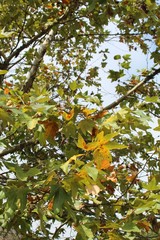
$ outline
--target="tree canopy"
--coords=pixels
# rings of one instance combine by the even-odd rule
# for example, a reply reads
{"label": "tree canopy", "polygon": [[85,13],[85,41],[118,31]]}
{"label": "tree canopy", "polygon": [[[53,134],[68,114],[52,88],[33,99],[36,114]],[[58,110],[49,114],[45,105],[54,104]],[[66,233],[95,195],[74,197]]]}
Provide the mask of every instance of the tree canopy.
{"label": "tree canopy", "polygon": [[[159,239],[160,229],[160,158],[160,146],[157,134],[160,129],[160,100],[159,95],[160,83],[159,79],[160,67],[160,6],[158,1],[152,0],[16,0],[1,0],[0,7],[0,129],[1,133],[0,142],[0,239],[63,239],[89,240],[118,239]],[[108,105],[104,102],[101,86],[100,68],[105,70],[110,60],[110,49],[105,43],[113,40],[128,46],[128,53],[123,55],[118,53],[112,58],[119,67],[106,70],[106,86],[109,81],[114,82],[117,99]],[[145,69],[139,69],[134,74],[131,68],[131,61],[130,50],[140,50],[153,62]],[[88,64],[100,50],[101,56],[101,65],[92,67]],[[75,236],[65,237],[65,233],[71,228]],[[130,76],[126,73],[132,72]]]}

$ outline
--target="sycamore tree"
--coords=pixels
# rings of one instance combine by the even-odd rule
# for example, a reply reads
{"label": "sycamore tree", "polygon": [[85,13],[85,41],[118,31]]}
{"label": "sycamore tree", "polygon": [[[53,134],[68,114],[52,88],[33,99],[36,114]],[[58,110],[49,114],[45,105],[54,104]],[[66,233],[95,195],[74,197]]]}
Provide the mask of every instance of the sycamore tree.
{"label": "sycamore tree", "polygon": [[[160,111],[159,87],[160,59],[160,6],[158,1],[152,0],[23,0],[1,0],[0,5],[0,129],[1,133],[0,142],[0,239],[72,239],[83,240],[126,239],[159,239],[160,229],[160,177],[159,142],[155,137],[160,129],[160,122],[158,118]],[[106,69],[110,60],[109,56],[110,49],[103,45],[106,41],[110,42],[113,38],[128,47],[128,54],[122,55],[117,53],[113,58],[118,68],[109,69],[105,76],[106,82],[110,81],[116,84],[117,99],[108,106],[102,101],[101,80],[99,74],[99,67],[89,67],[90,62],[94,55],[100,51],[102,56],[100,68]],[[130,50],[139,48],[152,60],[152,65],[146,69],[139,69],[134,74],[131,68]],[[74,237],[65,237],[65,233],[70,228],[74,230]],[[117,28],[116,32],[110,31],[112,23]],[[128,71],[133,73],[129,76]]]}

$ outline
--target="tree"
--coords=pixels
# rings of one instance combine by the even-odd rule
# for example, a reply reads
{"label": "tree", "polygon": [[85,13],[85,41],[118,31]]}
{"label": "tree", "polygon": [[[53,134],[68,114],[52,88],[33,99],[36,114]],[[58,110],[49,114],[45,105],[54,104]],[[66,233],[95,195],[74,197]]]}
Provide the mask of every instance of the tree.
{"label": "tree", "polygon": [[[0,7],[0,39],[1,43],[0,56],[0,114],[1,142],[0,207],[1,239],[58,239],[70,226],[75,232],[75,239],[158,239],[160,226],[160,208],[159,199],[160,183],[159,171],[160,167],[159,154],[159,143],[154,131],[160,131],[160,124],[157,120],[160,112],[159,86],[160,60],[160,5],[155,0],[97,0],[58,0],[16,0],[1,0]],[[127,45],[130,50],[140,48],[145,55],[149,54],[154,63],[147,69],[143,69],[128,78],[127,72],[130,68],[131,59],[129,54],[122,55],[118,54],[114,56],[114,60],[120,64],[118,70],[110,69],[106,78],[116,83],[116,92],[119,98],[108,106],[102,101],[101,82],[99,78],[99,67],[88,68],[88,64],[101,45],[113,38]],[[105,68],[109,61],[108,57],[109,49],[105,47],[101,52],[103,56],[100,68]],[[117,32],[108,31],[109,24],[116,24]],[[151,124],[152,120],[158,124],[152,129]],[[59,227],[53,227],[58,221]],[[150,49],[151,42],[155,48]],[[35,223],[40,224],[36,228]]]}

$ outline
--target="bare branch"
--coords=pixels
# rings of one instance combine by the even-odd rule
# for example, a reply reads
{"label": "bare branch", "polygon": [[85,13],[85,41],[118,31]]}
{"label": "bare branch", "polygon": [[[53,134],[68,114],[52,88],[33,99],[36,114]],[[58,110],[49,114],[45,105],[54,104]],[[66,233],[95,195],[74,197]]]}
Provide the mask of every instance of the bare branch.
{"label": "bare branch", "polygon": [[51,29],[49,33],[45,38],[44,42],[41,45],[38,52],[38,56],[36,57],[30,70],[28,73],[27,78],[26,84],[24,85],[23,90],[24,92],[28,92],[31,88],[34,80],[37,73],[37,71],[42,60],[46,52],[48,46],[50,42],[51,42],[54,35],[54,31]]}
{"label": "bare branch", "polygon": [[0,152],[0,157],[6,156],[6,155],[17,152],[18,151],[20,151],[26,147],[31,145],[35,145],[39,142],[32,140],[28,140],[30,141],[22,142],[21,143],[14,146],[8,149],[5,149]]}
{"label": "bare branch", "polygon": [[160,73],[160,68],[157,69],[152,72],[152,73],[145,77],[143,81],[140,82],[136,85],[124,95],[112,103],[105,107],[100,111],[98,112],[100,113],[104,111],[105,110],[109,110],[116,107],[117,106],[126,99],[127,99],[127,97],[131,95],[133,93],[143,85]]}
{"label": "bare branch", "polygon": [[[38,56],[36,57],[30,70],[28,73],[27,78],[27,80],[24,86],[23,87],[23,92],[29,92],[32,86],[36,76],[37,72],[37,71],[42,60],[46,52],[48,46],[53,39],[55,33],[54,33],[53,29],[51,29],[45,38],[44,42],[41,44],[38,52]],[[73,11],[74,11],[74,7],[76,8],[77,7],[77,3],[75,1],[75,6],[71,6],[70,9],[68,7],[62,16],[58,19],[56,20],[55,24],[58,24],[64,20],[67,19],[68,16],[71,16]]]}

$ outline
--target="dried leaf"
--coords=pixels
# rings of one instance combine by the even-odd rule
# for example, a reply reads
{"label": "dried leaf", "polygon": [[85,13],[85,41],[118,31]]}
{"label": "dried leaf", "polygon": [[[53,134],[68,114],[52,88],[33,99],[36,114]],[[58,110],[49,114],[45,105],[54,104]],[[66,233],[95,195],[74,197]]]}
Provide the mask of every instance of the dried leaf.
{"label": "dried leaf", "polygon": [[98,185],[90,185],[85,187],[86,189],[87,195],[91,194],[94,195],[98,195],[98,194],[100,191],[100,189]]}
{"label": "dried leaf", "polygon": [[45,135],[46,139],[50,138],[53,139],[56,135],[58,131],[59,128],[57,123],[55,121],[49,120],[44,121],[42,122],[45,128]]}

